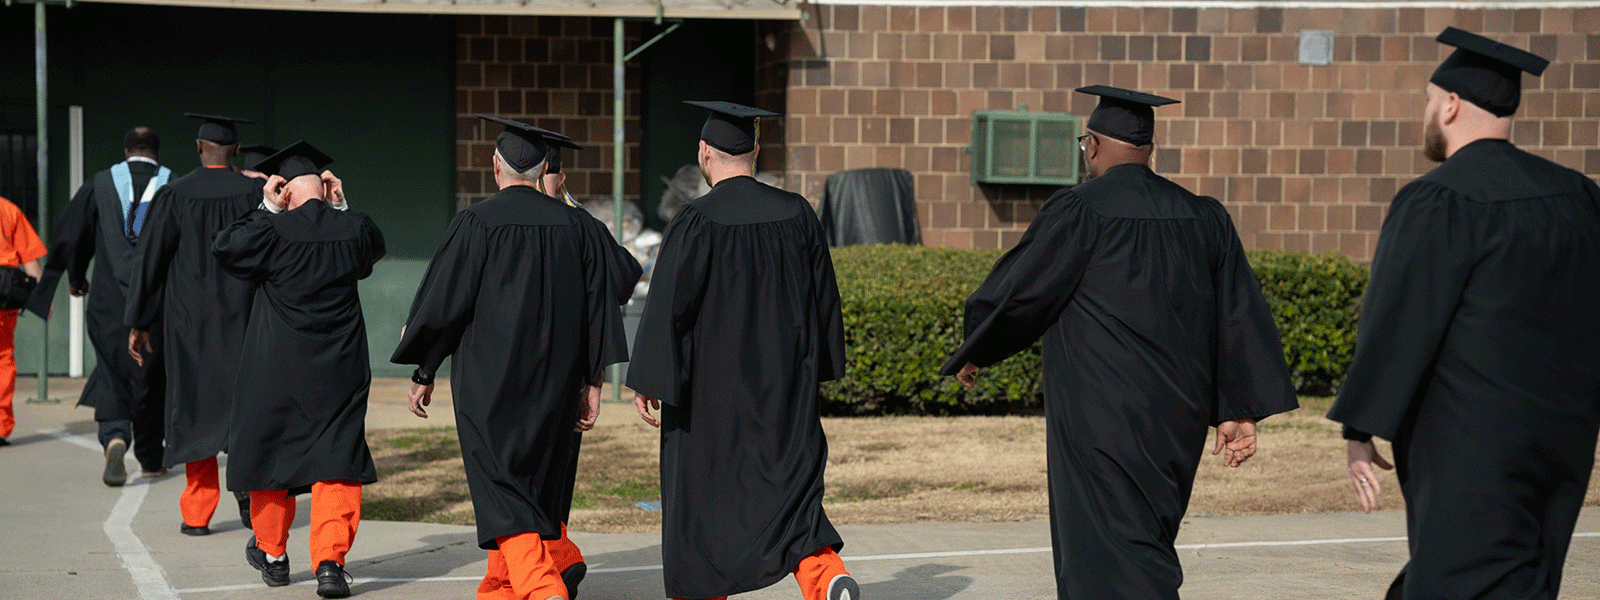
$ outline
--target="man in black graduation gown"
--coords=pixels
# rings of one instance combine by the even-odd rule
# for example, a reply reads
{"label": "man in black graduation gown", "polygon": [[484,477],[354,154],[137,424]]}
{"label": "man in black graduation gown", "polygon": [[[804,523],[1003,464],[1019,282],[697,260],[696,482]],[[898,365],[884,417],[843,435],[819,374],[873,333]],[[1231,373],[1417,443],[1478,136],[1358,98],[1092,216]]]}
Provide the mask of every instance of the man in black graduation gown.
{"label": "man in black graduation gown", "polygon": [[1507,140],[1520,98],[1522,71],[1540,75],[1549,61],[1529,53],[1452,27],[1436,39],[1457,48],[1429,78],[1424,114],[1425,154],[1441,165],[1402,188],[1393,199],[1378,242],[1362,310],[1354,361],[1328,417],[1345,425],[1349,471],[1361,509],[1371,511],[1380,490],[1372,466],[1391,468],[1373,449],[1372,435],[1392,441],[1407,513],[1410,559],[1388,590],[1387,598],[1557,598],[1565,556],[1590,479],[1600,422],[1600,311],[1595,310],[1600,284],[1600,188],[1586,176],[1519,149]]}
{"label": "man in black graduation gown", "polygon": [[[164,323],[161,355],[165,363],[165,466],[185,465],[186,486],[180,497],[182,520],[180,531],[190,535],[206,535],[220,495],[216,454],[227,450],[227,432],[232,417],[233,395],[244,329],[253,288],[250,283],[224,275],[209,252],[214,234],[261,204],[261,182],[235,172],[231,166],[238,149],[236,124],[247,120],[189,113],[185,115],[202,120],[196,141],[201,167],[157,190],[137,251],[139,258],[129,290],[124,323],[132,329],[126,344],[137,362],[154,347],[148,334],[157,323]],[[240,503],[241,519],[248,524],[247,507]]]}
{"label": "man in black graduation gown", "polygon": [[424,419],[433,388],[433,375],[446,357],[454,355],[452,380],[460,441],[475,513],[480,547],[489,550],[488,569],[476,597],[541,600],[572,597],[554,560],[554,542],[564,538],[561,520],[570,507],[575,432],[591,429],[597,416],[602,368],[627,359],[617,287],[631,288],[642,272],[636,262],[619,251],[604,226],[583,210],[536,191],[550,149],[548,140],[565,136],[516,121],[478,115],[506,127],[497,139],[492,167],[500,192],[457,213],[417,292],[402,339],[391,360],[397,364],[416,364],[410,410]]}
{"label": "man in black graduation gown", "polygon": [[321,597],[344,597],[350,594],[344,560],[359,526],[361,486],[376,481],[375,468],[365,437],[364,424],[371,376],[366,334],[357,283],[371,274],[374,265],[385,253],[384,237],[368,216],[348,211],[339,180],[322,170],[333,160],[302,140],[257,163],[254,169],[269,175],[263,204],[217,234],[212,251],[224,272],[258,286],[246,332],[230,440],[229,490],[251,492],[253,535],[246,545],[246,558],[269,586],[288,585],[287,537],[295,515],[295,495],[311,492],[310,552]]}
{"label": "man in black graduation gown", "polygon": [[1062,599],[1177,599],[1183,572],[1173,543],[1189,499],[1208,427],[1218,428],[1213,455],[1226,449],[1225,464],[1236,467],[1256,452],[1256,420],[1297,408],[1277,330],[1226,210],[1215,199],[1194,195],[1150,170],[1155,107],[1177,101],[1097,84],[1076,90],[1102,97],[1079,140],[1090,181],[1057,192],[1046,202],[1017,245],[1002,257],[966,305],[965,340],[942,370],[971,387],[976,371],[1027,348],[1043,335],[1044,395],[1057,596]]}
{"label": "man in black graduation gown", "polygon": [[[827,446],[820,422],[819,382],[836,379],[844,373],[843,321],[831,259],[816,213],[803,197],[755,181],[756,118],[777,114],[726,102],[689,102],[712,111],[702,130],[697,159],[712,190],[681,209],[667,228],[630,362],[627,384],[636,391],[635,404],[645,422],[662,428],[661,477],[664,516],[662,548],[666,594],[673,598],[714,598],[765,588],[793,572],[807,600],[859,599],[859,588],[836,553],[843,543],[822,507]],[[660,422],[648,411],[660,408]]]}
{"label": "man in black graduation gown", "polygon": [[[85,308],[88,335],[97,361],[80,397],[78,404],[93,407],[106,460],[101,480],[108,486],[122,486],[127,478],[124,455],[131,444],[145,477],[163,475],[164,404],[163,373],[159,353],[152,353],[142,366],[125,351],[130,329],[124,324],[127,296],[137,265],[136,246],[157,190],[169,182],[171,170],[158,164],[160,139],[149,127],[134,127],[123,136],[126,160],[98,173],[80,187],[57,222],[43,279],[33,294],[53,299],[61,275],[66,274],[72,296],[88,296]],[[148,329],[155,338],[160,338],[159,317]],[[95,266],[92,281],[88,274],[91,261]]]}

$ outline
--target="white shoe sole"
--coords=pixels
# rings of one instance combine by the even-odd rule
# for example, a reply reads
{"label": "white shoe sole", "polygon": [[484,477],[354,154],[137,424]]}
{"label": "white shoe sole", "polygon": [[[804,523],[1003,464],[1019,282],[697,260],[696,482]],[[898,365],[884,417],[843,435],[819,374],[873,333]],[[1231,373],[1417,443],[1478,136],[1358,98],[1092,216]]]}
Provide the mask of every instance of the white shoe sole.
{"label": "white shoe sole", "polygon": [[127,472],[124,460],[128,445],[122,440],[114,440],[106,448],[106,461],[102,479],[105,485],[115,487],[125,485],[127,478]]}

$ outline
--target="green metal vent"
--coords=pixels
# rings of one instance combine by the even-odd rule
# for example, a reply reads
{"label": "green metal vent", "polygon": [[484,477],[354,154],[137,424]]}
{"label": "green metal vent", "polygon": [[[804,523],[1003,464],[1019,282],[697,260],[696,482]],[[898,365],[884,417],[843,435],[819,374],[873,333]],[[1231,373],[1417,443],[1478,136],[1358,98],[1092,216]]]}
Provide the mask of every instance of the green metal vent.
{"label": "green metal vent", "polygon": [[1064,113],[1013,111],[973,111],[973,145],[967,149],[971,155],[971,176],[974,184],[1024,184],[1073,185],[1079,182],[1079,149],[1075,139],[1079,131],[1079,120],[1075,115]]}

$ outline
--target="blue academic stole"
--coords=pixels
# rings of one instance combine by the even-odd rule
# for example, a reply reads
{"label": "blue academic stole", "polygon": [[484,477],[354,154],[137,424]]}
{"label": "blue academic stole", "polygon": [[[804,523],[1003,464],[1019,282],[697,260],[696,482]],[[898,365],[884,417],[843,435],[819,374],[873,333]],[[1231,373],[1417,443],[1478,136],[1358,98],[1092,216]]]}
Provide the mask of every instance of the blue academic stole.
{"label": "blue academic stole", "polygon": [[158,170],[145,187],[141,196],[136,203],[133,197],[132,178],[128,162],[124,161],[115,165],[109,170],[120,201],[125,222],[124,234],[132,241],[137,239],[141,231],[152,199],[156,190],[165,185],[169,179],[171,171],[166,167],[158,165]]}

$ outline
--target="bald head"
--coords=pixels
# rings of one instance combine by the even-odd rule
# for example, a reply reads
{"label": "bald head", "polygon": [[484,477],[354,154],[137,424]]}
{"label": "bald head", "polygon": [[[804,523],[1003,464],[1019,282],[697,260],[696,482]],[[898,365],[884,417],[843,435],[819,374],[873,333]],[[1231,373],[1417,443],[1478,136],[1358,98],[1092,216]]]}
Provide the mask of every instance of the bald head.
{"label": "bald head", "polygon": [[160,140],[158,135],[151,128],[140,126],[131,129],[125,133],[124,140],[125,157],[139,156],[154,159],[159,157]]}

